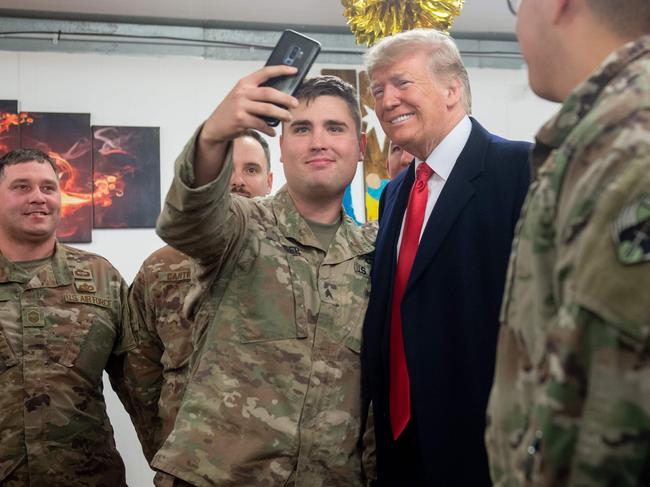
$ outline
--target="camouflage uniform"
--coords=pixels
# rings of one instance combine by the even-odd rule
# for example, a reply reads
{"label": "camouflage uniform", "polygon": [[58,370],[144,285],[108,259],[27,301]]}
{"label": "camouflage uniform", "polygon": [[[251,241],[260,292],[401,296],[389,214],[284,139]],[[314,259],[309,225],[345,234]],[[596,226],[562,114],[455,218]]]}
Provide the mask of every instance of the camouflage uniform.
{"label": "camouflage uniform", "polygon": [[127,287],[120,275],[106,260],[94,254],[57,244],[53,258],[33,276],[0,255],[0,415],[0,484],[7,487],[42,486],[60,487],[103,486],[117,487],[126,485],[123,463],[115,447],[112,428],[107,417],[102,389],[102,373],[105,368],[111,373],[117,364],[117,356],[136,345],[128,320]]}
{"label": "camouflage uniform", "polygon": [[191,259],[168,245],[152,253],[143,263],[130,288],[129,299],[134,318],[138,323],[142,340],[138,348],[128,353],[125,362],[127,379],[134,383],[145,384],[145,388],[141,390],[134,420],[146,457],[150,462],[172,429],[184,388],[187,366],[192,350],[192,323],[182,313],[183,303],[190,287]]}
{"label": "camouflage uniform", "polygon": [[[194,149],[192,140],[177,161],[177,173],[158,224],[159,234],[172,245],[199,260],[197,288],[208,294],[215,310],[212,324],[196,336],[197,353],[192,359],[190,380],[172,433],[154,459],[153,466],[197,486],[362,486],[360,437],[363,433],[360,394],[360,347],[361,327],[369,293],[370,258],[377,227],[359,228],[346,215],[326,252],[317,240],[306,221],[299,215],[287,190],[282,188],[274,197],[251,200],[229,194],[228,185],[231,168],[231,153],[219,177],[211,183],[192,190]],[[188,297],[190,311],[195,297]]]}
{"label": "camouflage uniform", "polygon": [[538,174],[524,208],[513,247],[503,308],[495,382],[488,411],[490,424],[486,437],[495,486],[650,486],[650,35],[618,50],[566,100],[559,114],[540,130],[532,157]]}

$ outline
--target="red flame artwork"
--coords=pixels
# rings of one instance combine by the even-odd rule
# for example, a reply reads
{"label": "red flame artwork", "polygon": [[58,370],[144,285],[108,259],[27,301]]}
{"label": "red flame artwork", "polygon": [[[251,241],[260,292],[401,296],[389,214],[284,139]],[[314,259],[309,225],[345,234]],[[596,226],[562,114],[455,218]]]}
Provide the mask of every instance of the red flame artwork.
{"label": "red flame artwork", "polygon": [[93,128],[94,201],[94,227],[99,228],[116,228],[153,227],[160,209],[160,194],[159,129],[152,127],[126,127],[102,126]]}

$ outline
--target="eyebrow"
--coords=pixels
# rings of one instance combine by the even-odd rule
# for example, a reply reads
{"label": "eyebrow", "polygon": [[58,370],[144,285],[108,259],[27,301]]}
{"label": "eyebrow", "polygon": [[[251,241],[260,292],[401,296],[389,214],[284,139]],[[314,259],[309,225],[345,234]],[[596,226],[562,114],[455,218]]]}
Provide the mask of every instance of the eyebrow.
{"label": "eyebrow", "polygon": [[[18,178],[11,181],[11,184],[22,183],[26,183],[33,184],[34,182],[33,180],[26,178]],[[37,182],[37,184],[41,185],[42,184],[48,184],[57,185],[58,181],[53,179],[44,179]]]}
{"label": "eyebrow", "polygon": [[[405,78],[407,76],[407,72],[405,71],[401,71],[403,72],[394,73],[387,77],[387,81],[391,82],[391,83],[396,81],[396,80]],[[372,90],[383,83],[371,82],[369,88],[371,90]]]}
{"label": "eyebrow", "polygon": [[290,127],[297,126],[310,126],[313,124],[308,120],[303,120],[293,120],[290,124],[289,123]]}
{"label": "eyebrow", "polygon": [[326,120],[325,123],[326,126],[336,126],[347,127],[348,125],[347,123],[339,120]]}

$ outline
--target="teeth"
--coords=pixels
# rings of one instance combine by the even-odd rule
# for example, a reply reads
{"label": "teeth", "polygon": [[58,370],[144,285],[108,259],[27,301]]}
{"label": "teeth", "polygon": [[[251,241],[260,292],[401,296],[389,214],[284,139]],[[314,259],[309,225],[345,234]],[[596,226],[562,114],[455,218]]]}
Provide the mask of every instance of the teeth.
{"label": "teeth", "polygon": [[393,124],[399,123],[406,120],[412,116],[412,114],[405,114],[393,119],[392,119],[390,123]]}

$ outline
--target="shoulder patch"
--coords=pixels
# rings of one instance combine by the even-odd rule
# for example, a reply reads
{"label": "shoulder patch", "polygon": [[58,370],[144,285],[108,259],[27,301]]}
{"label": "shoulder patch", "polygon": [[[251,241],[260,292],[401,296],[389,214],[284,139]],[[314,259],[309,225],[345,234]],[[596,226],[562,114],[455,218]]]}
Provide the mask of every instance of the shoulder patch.
{"label": "shoulder patch", "polygon": [[637,264],[646,261],[650,261],[650,194],[641,194],[633,203],[626,207],[621,211],[612,225],[611,231],[616,247],[617,256],[620,262],[628,265]]}

